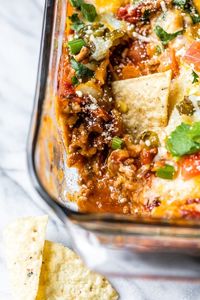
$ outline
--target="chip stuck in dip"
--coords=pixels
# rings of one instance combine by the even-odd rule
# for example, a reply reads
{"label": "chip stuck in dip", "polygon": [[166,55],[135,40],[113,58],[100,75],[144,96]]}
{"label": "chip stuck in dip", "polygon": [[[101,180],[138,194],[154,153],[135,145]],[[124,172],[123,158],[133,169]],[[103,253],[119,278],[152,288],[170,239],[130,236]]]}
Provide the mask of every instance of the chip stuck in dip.
{"label": "chip stuck in dip", "polygon": [[31,217],[19,219],[8,226],[4,233],[8,268],[10,276],[13,295],[13,299],[18,300],[96,300],[118,300],[118,295],[106,278],[89,270],[83,263],[79,257],[71,250],[59,244],[48,241],[45,241],[46,229],[48,219],[47,215],[42,217]]}
{"label": "chip stuck in dip", "polygon": [[126,105],[126,110],[122,115],[125,125],[126,123],[127,128],[131,130],[132,134],[136,137],[143,132],[149,130],[153,130],[155,131],[161,128],[166,126],[168,121],[168,101],[171,79],[171,71],[166,72],[154,74],[137,78],[115,81],[112,84],[113,93],[115,97],[117,105]]}

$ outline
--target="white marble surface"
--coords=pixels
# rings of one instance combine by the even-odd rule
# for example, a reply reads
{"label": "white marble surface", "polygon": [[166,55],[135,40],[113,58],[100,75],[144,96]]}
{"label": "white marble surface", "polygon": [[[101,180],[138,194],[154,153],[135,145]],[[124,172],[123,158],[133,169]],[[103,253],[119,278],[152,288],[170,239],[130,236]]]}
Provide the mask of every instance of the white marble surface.
{"label": "white marble surface", "polygon": [[[49,207],[43,202],[32,188],[27,171],[25,150],[27,134],[33,102],[34,93],[37,70],[37,66],[41,31],[44,0],[0,0],[0,300],[11,300],[10,290],[7,276],[2,238],[2,231],[6,224],[18,217],[23,216],[48,214],[50,218],[47,235],[48,239],[69,244],[69,240],[67,231]],[[196,300],[200,299],[200,286],[186,283],[177,283],[169,282],[114,279],[114,283],[118,282],[119,290],[124,291],[123,300]]]}

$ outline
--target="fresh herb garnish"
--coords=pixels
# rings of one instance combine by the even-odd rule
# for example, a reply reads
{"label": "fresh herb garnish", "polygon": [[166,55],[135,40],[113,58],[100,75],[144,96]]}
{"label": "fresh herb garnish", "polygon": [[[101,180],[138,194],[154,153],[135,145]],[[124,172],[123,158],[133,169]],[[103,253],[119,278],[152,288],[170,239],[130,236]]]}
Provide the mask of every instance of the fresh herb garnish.
{"label": "fresh herb garnish", "polygon": [[82,39],[76,39],[68,42],[68,46],[70,50],[70,52],[74,55],[80,52],[81,49],[84,45],[85,47],[85,41]]}
{"label": "fresh herb garnish", "polygon": [[87,21],[92,22],[94,21],[97,15],[96,11],[95,6],[91,4],[83,3],[81,6],[81,11],[83,15],[83,16]]}
{"label": "fresh herb garnish", "polygon": [[200,23],[200,15],[197,10],[193,7],[190,11],[190,15],[192,19],[194,25],[195,24]]}
{"label": "fresh herb garnish", "polygon": [[157,25],[154,30],[156,34],[160,39],[161,40],[163,45],[167,45],[169,42],[170,41],[177,37],[179,35],[183,33],[183,31],[178,31],[174,33],[167,33],[161,26]]}
{"label": "fresh herb garnish", "polygon": [[82,64],[78,62],[73,58],[70,60],[72,68],[76,71],[76,76],[79,78],[88,78],[93,76],[94,72],[83,64]]}
{"label": "fresh herb garnish", "polygon": [[186,12],[190,14],[191,18],[192,18],[193,24],[196,24],[200,22],[200,15],[194,5],[192,0],[173,0],[173,4],[180,7],[182,9]]}
{"label": "fresh herb garnish", "polygon": [[198,143],[200,143],[200,122],[195,122],[192,127],[191,127],[189,132],[188,134],[190,138],[194,141]]}
{"label": "fresh herb garnish", "polygon": [[79,82],[77,77],[75,76],[74,75],[71,79],[72,85],[77,85]]}
{"label": "fresh herb garnish", "polygon": [[120,138],[116,136],[116,138],[115,136],[112,140],[111,146],[113,150],[120,149],[121,149],[121,148],[123,144],[123,140]]}
{"label": "fresh herb garnish", "polygon": [[155,50],[156,50],[156,54],[159,55],[162,53],[162,50],[160,46],[158,45],[156,45]]}
{"label": "fresh herb garnish", "polygon": [[96,11],[95,6],[91,4],[86,3],[85,4],[83,0],[70,0],[70,2],[72,6],[77,8],[77,9],[81,10],[81,11],[83,15],[83,16],[87,21],[92,22],[94,21],[97,15]]}
{"label": "fresh herb garnish", "polygon": [[83,0],[69,0],[71,5],[74,7],[78,8],[79,9],[80,9],[83,2]]}
{"label": "fresh herb garnish", "polygon": [[73,13],[70,17],[69,15],[69,18],[73,23],[78,22],[80,22],[80,20],[77,13]]}
{"label": "fresh herb garnish", "polygon": [[179,6],[179,7],[183,7],[187,4],[187,0],[173,0],[173,4]]}
{"label": "fresh herb garnish", "polygon": [[80,20],[77,13],[73,13],[75,14],[71,14],[73,15],[68,18],[70,19],[72,23],[71,25],[71,29],[75,30],[73,31],[78,31],[84,27],[84,23]]}
{"label": "fresh herb garnish", "polygon": [[157,168],[156,175],[156,176],[164,179],[173,179],[175,172],[175,168],[173,166],[166,164],[165,166],[161,167],[158,169]]}
{"label": "fresh herb garnish", "polygon": [[192,83],[197,83],[199,80],[199,76],[193,69],[192,73],[193,79]]}
{"label": "fresh herb garnish", "polygon": [[193,126],[183,123],[180,125],[171,133],[166,142],[167,150],[174,156],[180,157],[181,156],[188,154],[192,154],[198,152],[200,149],[200,122],[197,122],[192,125]]}

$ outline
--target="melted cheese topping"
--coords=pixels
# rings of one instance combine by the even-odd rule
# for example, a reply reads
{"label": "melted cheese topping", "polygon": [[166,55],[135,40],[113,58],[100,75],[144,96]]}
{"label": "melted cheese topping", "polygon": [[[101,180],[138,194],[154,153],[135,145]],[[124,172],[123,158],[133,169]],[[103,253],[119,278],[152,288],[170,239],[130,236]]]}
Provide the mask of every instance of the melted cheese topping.
{"label": "melted cheese topping", "polygon": [[113,0],[109,1],[105,0],[91,0],[93,1],[89,1],[94,4],[96,8],[98,13],[106,13],[110,12],[115,13],[119,7],[127,3],[129,1],[125,0]]}
{"label": "melted cheese topping", "polygon": [[[166,147],[166,139],[177,126],[184,122],[190,124],[200,120],[200,84],[194,81],[194,72],[196,67],[183,58],[194,41],[200,38],[200,29],[199,24],[193,26],[191,17],[184,11],[169,5],[169,9],[165,2],[161,1],[158,13],[150,15],[150,22],[146,22],[144,15],[144,8],[139,11],[134,10],[134,0],[85,0],[89,3],[95,5],[98,15],[95,22],[103,24],[111,31],[117,30],[123,32],[121,54],[113,52],[113,46],[118,45],[118,37],[116,42],[104,36],[99,36],[86,32],[90,41],[94,47],[89,59],[96,61],[97,70],[95,74],[97,81],[83,82],[76,87],[76,92],[79,97],[89,94],[95,100],[90,105],[85,107],[91,111],[97,109],[98,100],[103,94],[103,87],[98,85],[97,71],[102,68],[105,72],[105,77],[110,56],[116,54],[116,62],[112,63],[113,59],[110,60],[110,71],[115,79],[112,85],[113,95],[117,104],[121,109],[121,102],[126,108],[121,111],[124,123],[128,129],[133,138],[138,137],[145,131],[155,131],[159,138],[159,145],[157,154],[150,163],[144,162],[138,172],[137,168],[134,164],[136,160],[135,145],[131,148],[127,141],[123,149],[117,149],[118,153],[113,151],[108,159],[108,177],[113,170],[112,178],[116,177],[116,184],[110,181],[108,182],[109,190],[106,186],[102,191],[102,186],[97,184],[98,180],[93,182],[95,193],[82,205],[82,209],[93,211],[99,210],[106,211],[114,211],[114,202],[118,210],[128,214],[128,206],[120,204],[133,200],[133,206],[140,202],[148,206],[156,200],[160,200],[160,207],[153,206],[152,215],[161,217],[180,216],[184,209],[183,205],[188,205],[187,200],[200,199],[200,175],[185,181],[181,174],[181,167],[175,158],[171,156]],[[173,180],[164,179],[157,177],[156,170],[159,166],[159,161],[161,165],[169,164],[174,166],[176,173]],[[137,171],[137,178],[141,178],[145,173],[138,177],[143,170],[152,172],[151,182],[144,186],[138,188],[134,176]],[[192,101],[195,110],[192,114],[182,113],[177,106],[185,97]],[[169,34],[180,32],[177,36],[169,40],[167,45],[162,45],[162,38],[154,29],[158,25]],[[120,18],[120,12],[116,15],[117,10],[130,2],[130,6],[124,8],[126,14],[134,18],[137,11],[139,24],[137,28],[136,21],[131,22],[131,18]],[[161,74],[170,73],[172,69],[172,77],[163,83]],[[111,167],[117,159],[121,159],[119,170]],[[134,158],[133,162],[123,165],[124,161],[129,155]],[[123,78],[123,70],[132,72],[130,77]],[[199,0],[193,0],[195,7],[200,10]],[[111,206],[104,203],[104,195],[106,201],[114,200]],[[107,131],[103,131],[102,137],[107,136]],[[150,141],[146,140],[146,145],[150,147]],[[81,153],[87,157],[85,149]],[[101,64],[104,63],[104,70]],[[100,191],[100,198],[97,191]],[[117,64],[119,58],[119,67]],[[135,193],[136,188],[138,193]]]}

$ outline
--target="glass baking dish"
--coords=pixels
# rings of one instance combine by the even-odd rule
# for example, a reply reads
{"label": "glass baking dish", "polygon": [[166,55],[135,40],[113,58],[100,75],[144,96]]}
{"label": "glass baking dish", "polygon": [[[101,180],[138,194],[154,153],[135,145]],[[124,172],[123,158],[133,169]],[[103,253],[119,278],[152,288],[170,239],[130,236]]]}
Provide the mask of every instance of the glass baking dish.
{"label": "glass baking dish", "polygon": [[185,280],[195,282],[200,282],[200,221],[140,219],[131,216],[125,216],[114,214],[106,214],[82,213],[78,211],[76,205],[68,200],[68,192],[78,190],[76,169],[70,169],[66,167],[66,154],[57,122],[54,107],[57,90],[57,79],[62,46],[63,35],[66,19],[66,0],[46,0],[44,16],[37,84],[36,89],[34,106],[27,147],[28,165],[32,181],[35,188],[46,202],[51,205],[61,219],[67,225],[76,249],[90,267],[106,274],[131,277],[153,279],[158,278],[178,280]]}

